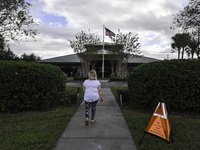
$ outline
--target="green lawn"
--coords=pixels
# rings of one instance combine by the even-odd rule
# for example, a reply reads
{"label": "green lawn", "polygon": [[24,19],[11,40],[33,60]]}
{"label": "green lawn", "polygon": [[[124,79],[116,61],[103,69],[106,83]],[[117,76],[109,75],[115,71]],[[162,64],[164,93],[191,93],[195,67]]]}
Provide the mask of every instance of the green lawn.
{"label": "green lawn", "polygon": [[40,150],[38,149],[45,150],[51,150],[55,145],[59,137],[60,137],[66,126],[77,109],[76,105],[75,107],[59,109],[45,112],[30,112],[26,113],[10,114],[0,114],[0,149],[3,150]]}
{"label": "green lawn", "polygon": [[[121,109],[126,120],[128,126],[132,134],[132,136],[136,145],[138,150],[158,150],[160,149],[165,150],[169,150],[169,146],[166,141],[163,140],[155,136],[149,135],[150,134],[145,134],[144,138],[141,145],[139,145],[140,140],[141,140],[145,130],[152,116],[153,112],[151,113],[146,113],[145,111],[141,110],[131,110],[126,107],[121,107]],[[170,149],[175,150],[199,150],[200,146],[200,117],[196,117],[196,118],[188,116],[189,117],[173,116],[169,116],[169,121],[171,126],[174,131],[176,130],[176,134],[172,137],[174,138],[174,142],[170,144]],[[111,88],[112,91],[116,98],[117,100],[116,91],[117,88]]]}
{"label": "green lawn", "polygon": [[67,77],[67,81],[71,81],[74,80],[73,77]]}

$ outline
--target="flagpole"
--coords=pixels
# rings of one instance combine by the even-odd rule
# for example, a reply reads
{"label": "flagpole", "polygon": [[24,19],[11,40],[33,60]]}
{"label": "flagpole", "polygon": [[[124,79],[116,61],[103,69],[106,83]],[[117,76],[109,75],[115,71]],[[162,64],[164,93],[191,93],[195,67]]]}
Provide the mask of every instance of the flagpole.
{"label": "flagpole", "polygon": [[104,77],[104,32],[105,26],[103,24],[103,45],[102,58],[102,80]]}

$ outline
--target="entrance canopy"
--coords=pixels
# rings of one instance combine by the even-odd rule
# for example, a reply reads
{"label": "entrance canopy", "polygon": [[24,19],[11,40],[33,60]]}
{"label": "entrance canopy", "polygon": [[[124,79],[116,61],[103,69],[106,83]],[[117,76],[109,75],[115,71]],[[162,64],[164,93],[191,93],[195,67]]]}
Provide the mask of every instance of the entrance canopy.
{"label": "entrance canopy", "polygon": [[[90,54],[88,55],[90,60],[91,62],[92,58],[91,60],[92,56],[90,57],[89,55],[93,55],[94,57],[94,54],[98,54],[99,52],[102,53],[102,78],[104,78],[104,58],[105,50],[107,50],[107,53],[110,54],[115,55],[121,51],[123,49],[123,45],[115,44],[108,44],[104,43],[103,45],[96,45],[92,44],[84,45],[87,50],[86,51],[87,54]],[[110,57],[110,59],[113,59],[113,57]],[[101,50],[103,49],[103,51],[99,51]],[[117,56],[113,56],[115,57]]]}

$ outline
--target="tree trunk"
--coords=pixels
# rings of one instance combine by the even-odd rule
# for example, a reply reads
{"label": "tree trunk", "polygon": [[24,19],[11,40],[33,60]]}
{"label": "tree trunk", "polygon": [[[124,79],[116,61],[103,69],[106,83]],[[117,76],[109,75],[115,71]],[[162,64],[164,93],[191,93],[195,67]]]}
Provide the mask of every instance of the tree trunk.
{"label": "tree trunk", "polygon": [[120,76],[119,69],[119,61],[117,61],[116,66],[116,75],[117,77]]}
{"label": "tree trunk", "polygon": [[110,61],[111,67],[111,76],[114,76],[114,69],[115,61],[110,60],[112,61]]}
{"label": "tree trunk", "polygon": [[182,51],[182,60],[184,57],[184,52],[185,48],[183,46]]}
{"label": "tree trunk", "polygon": [[123,62],[119,61],[119,75],[120,79],[122,76],[122,63]]}
{"label": "tree trunk", "polygon": [[180,49],[178,49],[178,59],[180,59]]}
{"label": "tree trunk", "polygon": [[126,71],[127,67],[127,63],[125,61],[122,65],[122,74],[121,74],[123,78],[127,76]]}
{"label": "tree trunk", "polygon": [[192,59],[194,59],[194,53],[191,54]]}
{"label": "tree trunk", "polygon": [[85,60],[85,64],[84,62],[85,68],[85,77],[89,76],[88,75],[89,70],[90,72],[90,62]]}
{"label": "tree trunk", "polygon": [[83,59],[80,57],[79,56],[81,64],[83,73],[84,78],[85,76],[85,65]]}

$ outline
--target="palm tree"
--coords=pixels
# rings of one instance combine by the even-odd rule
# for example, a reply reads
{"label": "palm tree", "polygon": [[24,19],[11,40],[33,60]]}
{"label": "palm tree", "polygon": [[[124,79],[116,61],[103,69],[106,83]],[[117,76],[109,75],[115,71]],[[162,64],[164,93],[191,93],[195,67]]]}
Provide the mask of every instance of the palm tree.
{"label": "palm tree", "polygon": [[189,33],[182,33],[181,36],[181,40],[182,54],[182,60],[184,56],[184,52],[187,47],[189,44],[191,40],[191,37]]}
{"label": "palm tree", "polygon": [[200,48],[197,47],[196,52],[195,52],[197,56],[197,57],[200,61]]}
{"label": "palm tree", "polygon": [[194,57],[195,52],[197,55],[198,51],[198,43],[195,39],[191,39],[189,42],[188,47],[186,50],[186,51],[188,54],[189,57],[191,55],[192,60]]}
{"label": "palm tree", "polygon": [[[188,33],[176,33],[178,34],[174,34],[176,35],[172,37],[173,43],[172,42],[171,46],[174,51],[171,52],[175,52],[177,49],[178,53],[178,59],[180,59],[180,53],[181,55],[181,59],[183,59],[185,50],[188,45],[191,38],[190,34]],[[182,50],[182,55],[181,52],[181,48]]]}
{"label": "palm tree", "polygon": [[176,34],[176,35],[172,37],[173,43],[171,44],[172,50],[171,52],[174,53],[176,51],[178,51],[178,59],[180,59],[181,43],[179,42],[181,41],[180,38],[181,37],[180,34]]}

